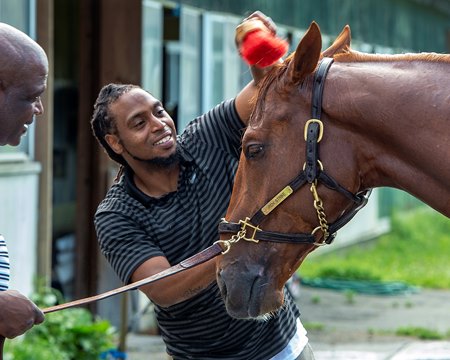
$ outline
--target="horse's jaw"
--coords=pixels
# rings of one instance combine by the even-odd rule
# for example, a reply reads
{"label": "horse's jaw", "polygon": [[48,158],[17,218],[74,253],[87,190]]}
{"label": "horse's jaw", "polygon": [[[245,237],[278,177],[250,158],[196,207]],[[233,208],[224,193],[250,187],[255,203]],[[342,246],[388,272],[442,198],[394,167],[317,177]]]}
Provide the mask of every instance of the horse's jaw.
{"label": "horse's jaw", "polygon": [[220,270],[217,275],[217,280],[228,314],[234,318],[266,320],[270,318],[271,314],[282,306],[284,298],[283,287],[279,289],[272,285],[273,281],[265,274],[262,266],[254,265],[250,267],[245,266],[245,269],[240,269],[235,266],[230,268],[224,268]]}

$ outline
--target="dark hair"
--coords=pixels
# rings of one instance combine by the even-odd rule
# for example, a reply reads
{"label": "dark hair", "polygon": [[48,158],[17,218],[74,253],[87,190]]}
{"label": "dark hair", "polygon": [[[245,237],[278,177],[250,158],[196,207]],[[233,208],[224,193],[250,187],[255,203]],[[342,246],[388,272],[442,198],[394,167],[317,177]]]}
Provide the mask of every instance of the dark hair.
{"label": "dark hair", "polygon": [[116,101],[124,94],[135,88],[140,88],[139,86],[130,84],[114,84],[112,83],[105,86],[101,89],[94,105],[94,110],[91,122],[91,126],[94,134],[100,144],[104,149],[111,159],[123,166],[127,166],[127,163],[123,157],[115,152],[109,145],[105,139],[106,134],[114,134],[116,131],[116,125],[114,117],[110,112],[109,106]]}

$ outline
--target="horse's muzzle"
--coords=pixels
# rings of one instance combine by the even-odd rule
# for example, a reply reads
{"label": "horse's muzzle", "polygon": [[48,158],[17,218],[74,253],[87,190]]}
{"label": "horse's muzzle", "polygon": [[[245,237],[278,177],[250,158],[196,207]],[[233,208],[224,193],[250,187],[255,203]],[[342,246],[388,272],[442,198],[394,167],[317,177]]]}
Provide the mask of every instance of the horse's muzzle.
{"label": "horse's muzzle", "polygon": [[245,271],[240,271],[234,267],[220,270],[217,275],[217,280],[228,314],[235,318],[261,318],[278,309],[283,304],[283,291],[274,288],[264,271],[263,267],[255,266],[251,268],[246,268]]}

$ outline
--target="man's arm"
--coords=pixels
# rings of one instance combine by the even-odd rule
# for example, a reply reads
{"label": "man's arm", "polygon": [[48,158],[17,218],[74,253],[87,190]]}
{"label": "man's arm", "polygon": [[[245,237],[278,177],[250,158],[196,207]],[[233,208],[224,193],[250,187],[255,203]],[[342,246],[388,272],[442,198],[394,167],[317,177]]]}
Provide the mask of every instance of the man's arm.
{"label": "man's arm", "polygon": [[[249,119],[252,112],[254,103],[252,101],[257,94],[259,82],[264,78],[265,74],[271,70],[274,65],[262,68],[255,66],[250,66],[253,79],[237,96],[235,102],[237,111],[242,121],[247,125]],[[256,11],[248,17],[244,19],[240,25],[236,28],[235,41],[238,49],[242,42],[246,33],[247,29],[251,29],[255,28],[251,24],[255,19],[261,21],[264,25],[268,33],[276,34],[276,27],[272,20],[259,11]]]}
{"label": "man's arm", "polygon": [[13,290],[8,290],[6,291],[0,292],[0,335],[12,339],[24,333],[34,325],[42,323],[44,320],[44,315],[38,307],[31,301],[17,291]]}
{"label": "man's arm", "polygon": [[[140,290],[144,292],[151,301],[162,307],[168,307],[188,299],[194,296],[207,287],[216,280],[215,274],[216,266],[215,268],[216,259],[212,259],[195,267],[148,285],[141,287]],[[140,280],[162,271],[170,267],[170,265],[166,258],[162,256],[157,256],[146,261],[136,269],[132,276],[132,282]]]}

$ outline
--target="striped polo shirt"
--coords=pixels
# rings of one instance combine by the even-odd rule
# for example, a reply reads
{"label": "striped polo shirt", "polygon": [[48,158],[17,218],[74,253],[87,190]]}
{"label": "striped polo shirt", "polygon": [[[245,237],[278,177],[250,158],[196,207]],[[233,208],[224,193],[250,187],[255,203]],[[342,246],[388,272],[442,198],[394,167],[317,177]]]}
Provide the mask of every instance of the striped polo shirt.
{"label": "striped polo shirt", "polygon": [[[179,178],[177,191],[160,198],[148,197],[134,185],[132,171],[128,168],[120,181],[113,185],[98,208],[95,217],[95,224],[101,251],[122,280],[128,284],[135,269],[151,257],[164,256],[174,265],[211,245],[218,237],[218,223],[225,214],[232,190],[234,178],[238,163],[243,126],[235,110],[234,99],[219,105],[190,123],[178,138],[178,146],[181,157]],[[222,359],[247,360],[267,360],[282,351],[296,332],[296,323],[299,311],[289,293],[285,291],[285,305],[267,321],[245,320],[232,318],[228,314],[216,282],[192,298],[167,308],[155,306],[156,317],[168,353],[175,359],[194,359],[199,360]]]}
{"label": "striped polo shirt", "polygon": [[4,238],[1,234],[0,237],[0,291],[2,291],[7,290],[9,285],[10,267],[7,246],[6,248],[6,243]]}

